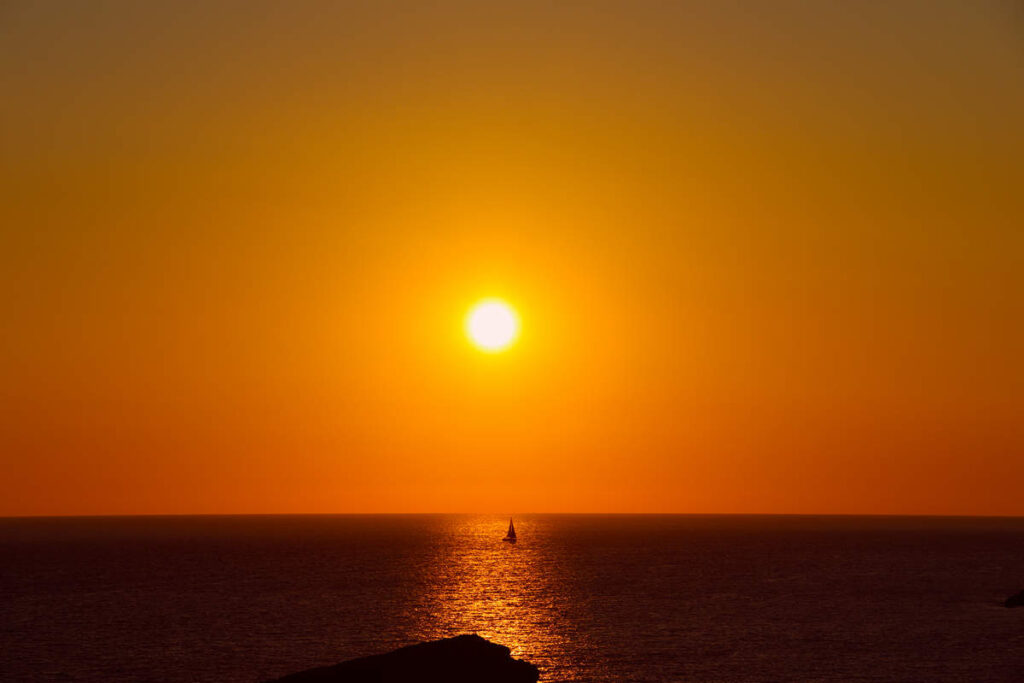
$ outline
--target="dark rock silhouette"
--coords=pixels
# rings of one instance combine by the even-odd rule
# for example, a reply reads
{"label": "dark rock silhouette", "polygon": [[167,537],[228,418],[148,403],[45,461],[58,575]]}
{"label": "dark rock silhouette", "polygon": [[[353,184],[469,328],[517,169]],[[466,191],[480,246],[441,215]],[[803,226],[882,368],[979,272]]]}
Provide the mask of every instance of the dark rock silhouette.
{"label": "dark rock silhouette", "polygon": [[488,641],[478,635],[461,635],[456,637],[404,647],[388,653],[351,660],[335,665],[312,669],[288,675],[268,683],[535,683],[539,677],[539,670],[529,662],[512,659],[509,648]]}
{"label": "dark rock silhouette", "polygon": [[1018,593],[1012,596],[1008,597],[1004,603],[1005,607],[1009,608],[1016,607],[1024,607],[1024,589]]}

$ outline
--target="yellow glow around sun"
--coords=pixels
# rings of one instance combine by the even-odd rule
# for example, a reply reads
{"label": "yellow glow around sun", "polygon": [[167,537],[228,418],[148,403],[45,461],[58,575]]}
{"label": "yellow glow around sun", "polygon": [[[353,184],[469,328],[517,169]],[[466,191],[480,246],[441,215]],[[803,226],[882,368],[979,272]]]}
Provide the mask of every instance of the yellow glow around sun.
{"label": "yellow glow around sun", "polygon": [[506,349],[515,342],[519,334],[519,318],[514,309],[502,300],[493,298],[483,300],[475,304],[470,310],[466,318],[466,333],[473,344],[482,351],[489,352],[498,352]]}

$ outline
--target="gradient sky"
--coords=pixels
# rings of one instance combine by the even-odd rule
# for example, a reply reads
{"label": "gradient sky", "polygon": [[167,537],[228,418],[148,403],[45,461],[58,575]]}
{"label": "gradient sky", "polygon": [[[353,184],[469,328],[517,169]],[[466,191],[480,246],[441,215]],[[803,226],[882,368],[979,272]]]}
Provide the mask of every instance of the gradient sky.
{"label": "gradient sky", "polygon": [[[1024,514],[1024,7],[1014,2],[551,2],[2,2],[0,11],[0,514],[459,511],[545,511]],[[504,354],[479,354],[463,338],[467,306],[484,296],[501,296],[518,308],[523,325],[520,343]]]}

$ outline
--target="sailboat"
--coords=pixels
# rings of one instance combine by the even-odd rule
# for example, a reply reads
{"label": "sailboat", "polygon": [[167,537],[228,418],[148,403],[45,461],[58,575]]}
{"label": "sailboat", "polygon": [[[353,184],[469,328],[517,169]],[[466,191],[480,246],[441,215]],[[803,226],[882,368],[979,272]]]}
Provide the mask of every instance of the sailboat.
{"label": "sailboat", "polygon": [[517,540],[516,532],[511,517],[510,520],[507,535],[502,539],[504,542],[515,543]]}

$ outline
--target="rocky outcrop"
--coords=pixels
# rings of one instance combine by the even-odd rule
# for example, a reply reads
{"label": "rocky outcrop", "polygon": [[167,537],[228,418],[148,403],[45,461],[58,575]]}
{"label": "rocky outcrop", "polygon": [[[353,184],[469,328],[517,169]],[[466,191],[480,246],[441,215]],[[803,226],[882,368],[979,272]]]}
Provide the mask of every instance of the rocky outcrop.
{"label": "rocky outcrop", "polygon": [[530,663],[512,658],[509,648],[488,641],[478,635],[462,635],[457,637],[408,646],[388,653],[351,660],[335,665],[312,669],[288,675],[268,683],[535,683],[539,677],[538,669]]}
{"label": "rocky outcrop", "polygon": [[1024,589],[1018,593],[1006,599],[1004,603],[1005,607],[1009,608],[1016,607],[1024,607]]}

